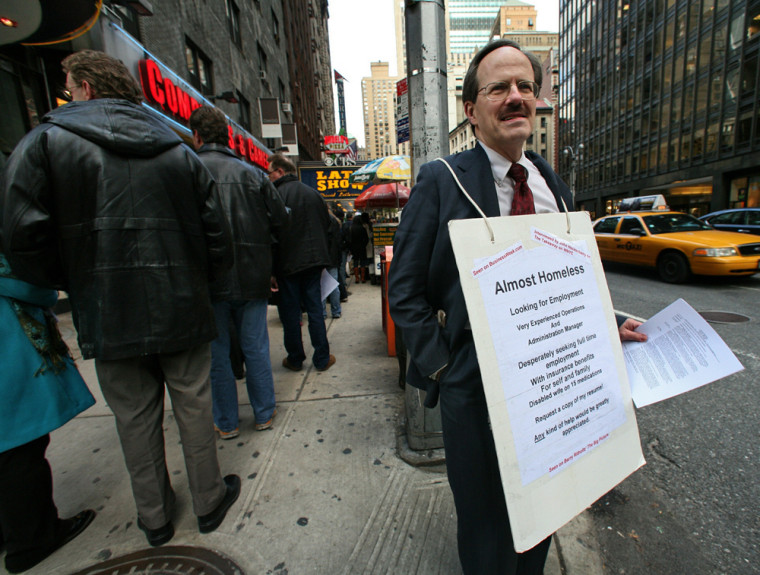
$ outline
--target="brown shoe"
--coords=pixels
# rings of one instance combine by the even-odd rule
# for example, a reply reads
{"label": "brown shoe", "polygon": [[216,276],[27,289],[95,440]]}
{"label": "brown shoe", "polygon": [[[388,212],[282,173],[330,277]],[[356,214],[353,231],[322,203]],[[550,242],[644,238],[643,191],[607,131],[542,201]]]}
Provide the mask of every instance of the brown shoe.
{"label": "brown shoe", "polygon": [[301,365],[297,366],[293,364],[290,363],[287,357],[283,359],[282,363],[283,367],[284,367],[293,371],[300,371],[302,367]]}
{"label": "brown shoe", "polygon": [[321,368],[316,367],[314,368],[318,371],[325,371],[329,369],[330,367],[336,363],[336,359],[334,355],[330,354],[328,362],[325,366]]}

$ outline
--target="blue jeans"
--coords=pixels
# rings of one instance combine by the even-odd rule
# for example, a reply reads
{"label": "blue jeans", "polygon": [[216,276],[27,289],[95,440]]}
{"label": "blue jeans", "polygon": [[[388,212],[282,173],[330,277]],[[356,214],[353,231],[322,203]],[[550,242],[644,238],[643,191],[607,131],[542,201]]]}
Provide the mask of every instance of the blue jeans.
{"label": "blue jeans", "polygon": [[237,330],[246,368],[246,386],[256,422],[261,423],[267,422],[272,416],[275,406],[275,396],[270,357],[269,340],[267,325],[267,308],[268,302],[265,298],[247,301],[223,301],[213,303],[218,334],[211,345],[212,355],[211,375],[214,422],[219,429],[226,432],[237,429],[239,421],[237,387],[230,360],[230,346],[229,323],[231,318]]}
{"label": "blue jeans", "polygon": [[[331,314],[333,318],[340,317],[342,312],[341,309],[339,285],[328,295],[327,299],[322,302],[322,314],[325,319],[327,317],[326,308],[326,302],[329,301],[331,310]],[[328,272],[337,282],[339,273],[338,268],[332,267],[327,269]]]}
{"label": "blue jeans", "polygon": [[346,268],[347,262],[348,252],[342,249],[341,254],[341,263],[338,269],[338,277],[340,293],[340,299],[346,299],[348,295],[346,283]]}
{"label": "blue jeans", "polygon": [[330,354],[322,308],[320,280],[322,268],[312,268],[287,276],[278,278],[279,292],[280,296],[278,306],[279,316],[283,326],[284,340],[284,346],[287,352],[287,361],[294,366],[301,366],[306,357],[303,345],[300,322],[301,318],[301,302],[308,313],[308,325],[309,333],[314,352],[312,359],[314,366],[321,369],[327,366]]}

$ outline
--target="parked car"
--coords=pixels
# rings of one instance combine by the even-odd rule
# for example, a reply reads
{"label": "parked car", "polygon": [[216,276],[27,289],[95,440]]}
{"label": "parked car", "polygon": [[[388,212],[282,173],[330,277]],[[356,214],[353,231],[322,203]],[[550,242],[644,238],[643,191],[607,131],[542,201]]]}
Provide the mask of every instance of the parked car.
{"label": "parked car", "polygon": [[717,211],[701,216],[700,219],[708,223],[716,229],[726,231],[731,231],[743,233],[760,235],[760,208],[738,208]]}
{"label": "parked car", "polygon": [[756,241],[744,234],[716,230],[700,220],[688,214],[670,211],[650,211],[620,213],[600,218],[593,223],[595,236],[602,260],[656,268],[662,280],[671,283],[683,283],[693,274],[715,276],[748,276],[760,272],[760,239]]}

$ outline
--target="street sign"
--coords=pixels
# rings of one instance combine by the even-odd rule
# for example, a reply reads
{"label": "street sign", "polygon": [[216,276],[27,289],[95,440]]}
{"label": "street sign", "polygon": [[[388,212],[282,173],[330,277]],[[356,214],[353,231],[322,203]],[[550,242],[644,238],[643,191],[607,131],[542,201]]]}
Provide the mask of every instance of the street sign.
{"label": "street sign", "polygon": [[409,119],[408,88],[407,79],[403,78],[396,83],[396,121],[397,143],[399,144],[410,141]]}

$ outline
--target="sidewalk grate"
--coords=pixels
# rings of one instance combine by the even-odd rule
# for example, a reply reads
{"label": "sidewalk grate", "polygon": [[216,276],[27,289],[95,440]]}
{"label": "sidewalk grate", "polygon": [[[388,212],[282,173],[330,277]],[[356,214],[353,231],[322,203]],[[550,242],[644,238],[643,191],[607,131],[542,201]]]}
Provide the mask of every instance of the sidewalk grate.
{"label": "sidewalk grate", "polygon": [[210,575],[245,575],[241,568],[230,559],[215,551],[199,547],[181,546],[168,546],[157,548],[145,549],[97,564],[77,572],[71,575],[157,575],[161,574],[182,575],[197,574]]}
{"label": "sidewalk grate", "polygon": [[750,321],[749,317],[744,315],[730,312],[718,311],[703,311],[698,313],[707,321],[713,323],[742,323]]}

